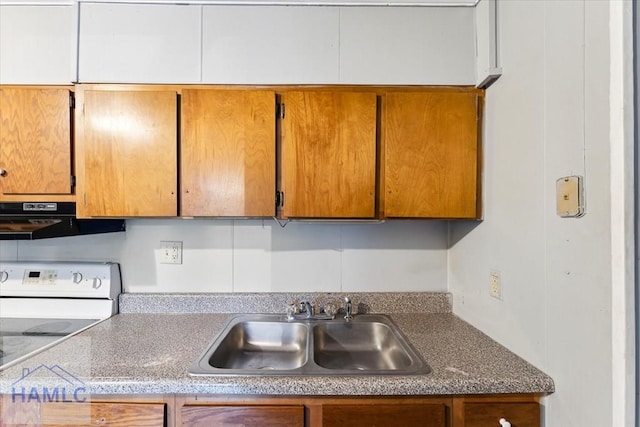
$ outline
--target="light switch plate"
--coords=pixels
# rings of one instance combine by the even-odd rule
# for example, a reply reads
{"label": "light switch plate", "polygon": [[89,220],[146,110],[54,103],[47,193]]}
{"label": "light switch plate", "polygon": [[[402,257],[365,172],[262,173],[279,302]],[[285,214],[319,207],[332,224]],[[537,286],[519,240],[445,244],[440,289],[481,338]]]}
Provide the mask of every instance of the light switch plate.
{"label": "light switch plate", "polygon": [[574,218],[583,216],[585,212],[584,205],[584,195],[583,180],[581,176],[568,176],[560,178],[556,182],[556,211],[558,216],[563,217],[572,217]]}

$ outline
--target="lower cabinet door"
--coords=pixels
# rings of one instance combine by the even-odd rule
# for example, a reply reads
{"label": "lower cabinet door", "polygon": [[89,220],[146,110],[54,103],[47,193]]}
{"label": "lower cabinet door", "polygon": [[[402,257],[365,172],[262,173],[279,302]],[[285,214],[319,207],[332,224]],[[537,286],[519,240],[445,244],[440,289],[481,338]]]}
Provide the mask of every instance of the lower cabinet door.
{"label": "lower cabinet door", "polygon": [[509,422],[512,427],[540,427],[540,404],[532,402],[530,403],[465,403],[464,408],[464,427],[487,427],[491,426],[500,427],[500,418]]}
{"label": "lower cabinet door", "polygon": [[224,406],[186,405],[181,408],[182,426],[195,427],[195,426],[204,427],[228,426],[239,427],[271,426],[286,427],[304,427],[304,405],[280,406]]}
{"label": "lower cabinet door", "polygon": [[18,425],[59,426],[96,426],[127,427],[131,426],[142,427],[162,427],[167,424],[165,419],[166,407],[165,403],[137,403],[103,402],[80,403],[74,402],[68,403],[62,402],[36,403],[22,403],[4,405],[0,419],[0,425]]}
{"label": "lower cabinet door", "polygon": [[393,427],[408,426],[441,427],[447,427],[447,413],[445,404],[373,404],[369,405],[322,405],[322,425],[328,427],[344,426],[353,427]]}

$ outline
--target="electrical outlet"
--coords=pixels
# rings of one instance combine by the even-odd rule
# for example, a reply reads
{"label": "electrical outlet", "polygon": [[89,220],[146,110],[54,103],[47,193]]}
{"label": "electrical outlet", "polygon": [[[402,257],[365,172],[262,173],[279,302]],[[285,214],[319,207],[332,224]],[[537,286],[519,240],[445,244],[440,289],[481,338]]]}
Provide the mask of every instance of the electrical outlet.
{"label": "electrical outlet", "polygon": [[490,295],[495,298],[502,300],[502,285],[501,281],[500,272],[496,271],[491,271],[489,281],[490,289]]}
{"label": "electrical outlet", "polygon": [[161,241],[160,244],[161,248],[160,257],[160,264],[182,264],[182,242],[176,241]]}

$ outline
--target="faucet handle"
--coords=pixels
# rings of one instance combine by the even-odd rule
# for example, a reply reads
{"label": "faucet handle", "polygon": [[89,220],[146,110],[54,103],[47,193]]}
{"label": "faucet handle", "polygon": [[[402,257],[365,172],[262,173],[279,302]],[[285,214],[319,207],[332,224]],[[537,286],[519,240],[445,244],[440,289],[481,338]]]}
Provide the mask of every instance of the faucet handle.
{"label": "faucet handle", "polygon": [[324,313],[333,318],[336,314],[338,312],[338,308],[336,304],[329,302],[324,305],[323,309]]}
{"label": "faucet handle", "polygon": [[294,315],[298,314],[300,313],[299,304],[298,302],[290,302],[286,307],[286,314],[287,318],[292,319]]}

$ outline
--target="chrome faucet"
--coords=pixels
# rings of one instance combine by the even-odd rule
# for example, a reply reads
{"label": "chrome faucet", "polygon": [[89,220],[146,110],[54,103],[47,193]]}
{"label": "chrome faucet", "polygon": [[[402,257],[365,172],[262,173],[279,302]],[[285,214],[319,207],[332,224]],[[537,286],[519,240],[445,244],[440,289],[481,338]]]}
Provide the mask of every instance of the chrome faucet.
{"label": "chrome faucet", "polygon": [[344,318],[347,322],[352,320],[353,319],[352,312],[352,303],[349,297],[350,296],[345,296],[344,300],[345,306],[344,304],[345,314]]}
{"label": "chrome faucet", "polygon": [[306,314],[306,318],[312,318],[314,315],[314,308],[312,304],[308,301],[302,301],[300,304],[300,312]]}
{"label": "chrome faucet", "polygon": [[286,318],[288,321],[301,320],[333,320],[338,310],[335,304],[328,302],[316,312],[314,305],[308,301],[289,303],[286,309]]}

